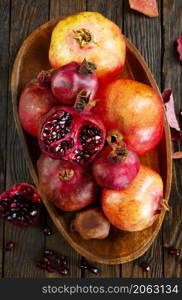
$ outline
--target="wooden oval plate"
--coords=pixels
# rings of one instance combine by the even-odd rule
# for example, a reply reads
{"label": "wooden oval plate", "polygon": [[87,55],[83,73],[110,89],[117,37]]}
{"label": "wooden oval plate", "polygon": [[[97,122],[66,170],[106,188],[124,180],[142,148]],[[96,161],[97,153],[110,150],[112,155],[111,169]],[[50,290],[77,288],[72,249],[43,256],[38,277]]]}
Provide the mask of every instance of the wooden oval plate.
{"label": "wooden oval plate", "polygon": [[[128,262],[133,260],[140,256],[147,250],[154,240],[160,229],[165,213],[162,213],[153,225],[149,228],[140,232],[130,233],[118,230],[112,227],[109,237],[104,240],[84,240],[77,233],[70,230],[70,223],[75,213],[66,213],[59,210],[53,206],[42,193],[43,201],[53,221],[59,231],[73,248],[89,260],[107,264],[118,264]],[[17,128],[22,144],[29,170],[34,182],[38,187],[38,181],[36,169],[36,162],[40,154],[38,144],[36,139],[30,136],[23,131],[18,117],[18,106],[19,96],[26,83],[33,78],[42,70],[50,69],[48,58],[48,52],[50,41],[51,33],[58,20],[54,20],[47,23],[38,28],[25,40],[20,49],[16,58],[13,69],[11,85],[14,116]],[[142,163],[149,166],[159,172],[162,177],[164,184],[164,196],[167,201],[170,193],[172,171],[171,146],[169,129],[165,116],[165,128],[162,140],[154,150],[141,158]],[[159,91],[150,71],[146,65],[143,58],[135,47],[126,39],[127,48],[126,63],[123,71],[121,77],[134,79],[147,84],[153,87],[159,94]]]}

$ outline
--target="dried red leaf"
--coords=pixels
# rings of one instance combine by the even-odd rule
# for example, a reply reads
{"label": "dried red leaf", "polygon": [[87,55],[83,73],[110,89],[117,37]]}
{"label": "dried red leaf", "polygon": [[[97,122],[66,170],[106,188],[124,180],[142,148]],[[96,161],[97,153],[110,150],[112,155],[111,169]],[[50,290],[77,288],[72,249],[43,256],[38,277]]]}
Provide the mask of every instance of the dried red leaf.
{"label": "dried red leaf", "polygon": [[175,159],[181,159],[182,157],[182,151],[178,151],[176,152],[175,152],[172,154],[172,158]]}
{"label": "dried red leaf", "polygon": [[180,36],[177,40],[178,47],[177,45],[177,50],[180,56],[179,57],[179,58],[182,62],[182,36]]}
{"label": "dried red leaf", "polygon": [[162,94],[162,96],[164,103],[166,111],[166,114],[169,125],[171,129],[171,132],[172,140],[176,141],[181,139],[181,133],[180,129],[176,116],[174,108],[174,101],[173,94],[171,89],[166,89]]}
{"label": "dried red leaf", "polygon": [[157,4],[156,0],[129,0],[129,2],[130,8],[135,10],[149,17],[157,17],[158,15],[158,11]]}

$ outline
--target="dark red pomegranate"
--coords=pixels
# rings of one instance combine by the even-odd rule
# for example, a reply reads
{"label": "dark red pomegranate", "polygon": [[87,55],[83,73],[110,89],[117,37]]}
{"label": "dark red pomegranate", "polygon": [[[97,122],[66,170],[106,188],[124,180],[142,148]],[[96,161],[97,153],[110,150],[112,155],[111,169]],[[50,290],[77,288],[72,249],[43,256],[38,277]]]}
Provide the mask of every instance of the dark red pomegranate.
{"label": "dark red pomegranate", "polygon": [[48,112],[53,106],[57,104],[57,98],[56,100],[51,91],[50,84],[50,77],[49,73],[42,71],[37,77],[37,78],[29,82],[24,89],[21,94],[19,104],[19,117],[21,124],[25,131],[32,135],[36,137],[38,136],[38,130],[42,116]]}
{"label": "dark red pomegranate", "polygon": [[57,207],[64,211],[73,211],[78,210],[90,204],[96,200],[98,192],[98,187],[90,171],[90,167],[86,165],[87,166],[80,166],[71,162],[60,160],[55,160],[45,155],[41,155],[37,163],[37,167],[40,187],[46,196],[48,200],[52,201]]}
{"label": "dark red pomegranate", "polygon": [[96,69],[95,65],[84,60],[81,65],[76,62],[72,62],[61,67],[52,73],[51,80],[51,87],[53,95],[58,98],[60,104],[69,105],[73,105],[76,99],[77,94],[82,90],[86,90],[90,94],[90,98],[93,99],[98,89],[98,81],[97,77],[94,72]]}
{"label": "dark red pomegranate", "polygon": [[62,159],[72,161],[79,164],[90,163],[100,151],[103,147],[105,142],[105,128],[99,117],[91,111],[92,104],[90,102],[86,104],[88,101],[87,95],[81,93],[75,104],[75,108],[68,107],[62,106],[52,108],[50,112],[45,116],[42,127],[40,131],[39,140],[40,147],[43,152],[49,156],[55,159]]}
{"label": "dark red pomegranate", "polygon": [[41,200],[38,192],[36,188],[33,186],[29,184],[25,183],[19,183],[21,184],[16,184],[10,189],[4,192],[0,195],[0,213],[5,219],[14,224],[20,226],[26,227],[30,226],[34,224],[38,221],[41,211]]}
{"label": "dark red pomegranate", "polygon": [[102,187],[116,190],[117,189],[122,189],[128,186],[136,176],[139,170],[140,166],[140,162],[138,156],[131,150],[127,146],[122,140],[122,138],[119,132],[115,130],[111,130],[107,138],[109,145],[106,146],[104,150],[100,153],[98,158],[94,161],[93,166],[93,174],[98,184]]}

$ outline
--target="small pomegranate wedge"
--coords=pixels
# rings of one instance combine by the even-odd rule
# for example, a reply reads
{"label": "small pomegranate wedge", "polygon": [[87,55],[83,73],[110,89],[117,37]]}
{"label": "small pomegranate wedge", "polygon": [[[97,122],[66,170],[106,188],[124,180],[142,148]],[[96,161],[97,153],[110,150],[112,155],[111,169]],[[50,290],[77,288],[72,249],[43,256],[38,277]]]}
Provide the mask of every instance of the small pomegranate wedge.
{"label": "small pomegranate wedge", "polygon": [[38,221],[41,211],[41,200],[38,192],[36,188],[33,186],[29,184],[25,183],[18,183],[20,184],[16,184],[11,188],[0,195],[0,215],[10,222],[14,224],[22,227],[26,227],[30,226],[34,224]]}

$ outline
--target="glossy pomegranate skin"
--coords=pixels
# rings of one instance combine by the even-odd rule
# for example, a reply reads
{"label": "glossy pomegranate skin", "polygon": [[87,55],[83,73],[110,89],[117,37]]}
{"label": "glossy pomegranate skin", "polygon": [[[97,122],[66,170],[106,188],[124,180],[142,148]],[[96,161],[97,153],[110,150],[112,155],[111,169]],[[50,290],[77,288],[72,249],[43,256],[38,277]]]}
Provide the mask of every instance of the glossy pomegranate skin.
{"label": "glossy pomegranate skin", "polygon": [[48,200],[52,202],[60,209],[64,211],[74,211],[79,210],[92,203],[97,199],[98,187],[90,171],[90,166],[80,166],[76,164],[66,161],[60,160],[55,160],[45,155],[41,155],[37,162],[37,166],[39,181],[39,185],[41,189],[46,196]]}
{"label": "glossy pomegranate skin", "polygon": [[26,132],[35,137],[37,137],[41,119],[53,106],[57,104],[57,100],[56,99],[53,95],[49,86],[38,80],[32,80],[32,81],[28,83],[22,92],[20,97],[19,106],[19,116],[20,122]]}
{"label": "glossy pomegranate skin", "polygon": [[25,183],[19,183],[14,185],[9,189],[4,192],[0,195],[0,213],[5,219],[14,224],[21,227],[27,227],[31,226],[37,222],[40,216],[41,210],[41,199],[38,190],[33,186],[29,184]]}
{"label": "glossy pomegranate skin", "polygon": [[[68,17],[58,22],[52,33],[49,55],[49,60],[53,69],[56,69],[73,61],[80,63],[86,58],[89,62],[94,63],[97,67],[96,74],[100,81],[105,82],[109,80],[120,73],[125,63],[126,47],[125,39],[124,38],[119,27],[111,21],[100,14],[96,12],[82,12]],[[79,35],[79,31],[85,31],[87,35],[85,38],[86,43],[81,44],[79,41],[80,36]]]}
{"label": "glossy pomegranate skin", "polygon": [[112,225],[116,227],[121,230],[133,232],[134,231],[140,231],[152,225],[155,220],[163,207],[163,183],[161,177],[156,172],[149,168],[144,166],[141,166],[138,174],[131,184],[126,188],[122,190],[115,190],[103,189],[102,194],[102,208],[104,213]]}
{"label": "glossy pomegranate skin", "polygon": [[[58,106],[60,107],[53,107],[48,113],[45,117],[42,123],[39,136],[39,144],[42,152],[55,159],[62,159],[72,161],[76,163],[81,164],[90,163],[95,157],[102,149],[104,145],[105,141],[105,128],[100,118],[89,109],[85,108],[85,111],[79,113],[74,107]],[[90,140],[90,145],[88,138],[84,139],[87,135],[89,128],[93,130],[93,136]],[[98,137],[98,141],[95,140],[95,136]],[[60,121],[64,123],[63,125],[60,125]],[[61,130],[60,126],[64,126]],[[95,143],[92,146],[92,141]],[[56,129],[58,125],[59,129]],[[51,140],[50,142],[49,137]]]}
{"label": "glossy pomegranate skin", "polygon": [[98,89],[98,81],[97,76],[93,73],[89,73],[85,74],[80,72],[80,66],[81,64],[74,62],[72,62],[68,64],[61,67],[52,73],[51,80],[51,85],[52,93],[53,93],[55,97],[59,99],[59,103],[65,105],[73,105],[76,99],[77,94],[82,90],[86,90],[90,95],[90,99],[93,99]]}
{"label": "glossy pomegranate skin", "polygon": [[115,128],[119,130],[123,136],[124,140],[131,150],[141,155],[153,149],[158,143],[162,137],[164,120],[164,112],[162,100],[155,91],[149,86],[139,82],[127,79],[118,79],[112,81],[106,86],[101,88],[98,93],[98,98],[101,99],[96,105],[94,109],[96,113],[100,116],[104,123],[107,130],[108,129]]}
{"label": "glossy pomegranate skin", "polygon": [[136,176],[139,170],[140,166],[140,162],[138,156],[132,151],[127,147],[126,147],[125,151],[126,155],[121,156],[121,160],[119,155],[117,156],[111,156],[112,148],[108,145],[99,155],[93,163],[93,174],[96,181],[100,186],[105,188],[112,189],[122,189],[128,186]]}

